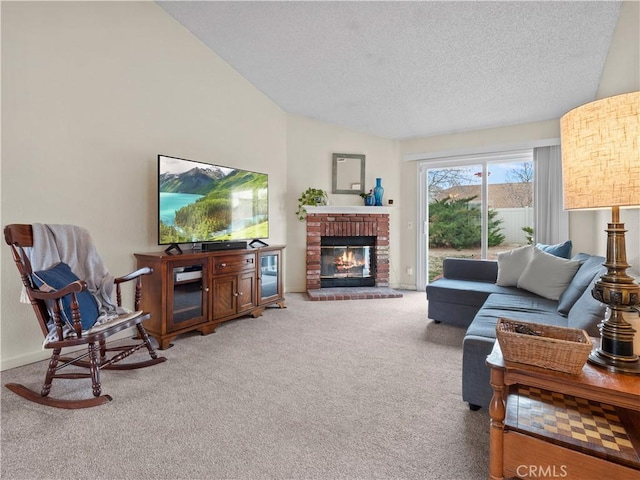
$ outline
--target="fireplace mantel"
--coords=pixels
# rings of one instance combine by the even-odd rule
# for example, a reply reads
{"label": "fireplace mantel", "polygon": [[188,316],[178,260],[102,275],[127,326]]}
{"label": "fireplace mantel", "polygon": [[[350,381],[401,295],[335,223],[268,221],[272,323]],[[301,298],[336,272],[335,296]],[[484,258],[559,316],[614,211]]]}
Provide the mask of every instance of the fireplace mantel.
{"label": "fireplace mantel", "polygon": [[318,214],[390,214],[393,209],[392,207],[378,206],[379,207],[371,206],[333,206],[329,205],[327,206],[305,206],[307,213]]}

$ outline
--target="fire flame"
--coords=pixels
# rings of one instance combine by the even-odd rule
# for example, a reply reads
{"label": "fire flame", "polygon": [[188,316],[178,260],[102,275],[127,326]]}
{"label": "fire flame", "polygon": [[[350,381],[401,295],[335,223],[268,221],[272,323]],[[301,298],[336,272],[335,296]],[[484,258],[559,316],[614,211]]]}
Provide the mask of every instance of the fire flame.
{"label": "fire flame", "polygon": [[336,257],[334,263],[338,270],[348,270],[355,267],[360,267],[364,265],[364,263],[362,260],[358,260],[352,250],[347,250],[341,255]]}

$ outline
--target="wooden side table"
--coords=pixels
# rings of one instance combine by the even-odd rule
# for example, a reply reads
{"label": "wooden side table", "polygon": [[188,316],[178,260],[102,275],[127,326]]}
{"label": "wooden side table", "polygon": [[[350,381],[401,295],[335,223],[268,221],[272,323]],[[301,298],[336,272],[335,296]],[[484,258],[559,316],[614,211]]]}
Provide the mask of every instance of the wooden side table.
{"label": "wooden side table", "polygon": [[490,455],[489,478],[494,480],[506,478],[558,478],[582,480],[612,478],[619,480],[636,480],[640,478],[640,377],[611,373],[586,363],[580,375],[572,375],[527,365],[504,362],[498,341],[487,359],[487,363],[491,369],[491,384],[494,391],[489,410],[491,419],[490,430]]}

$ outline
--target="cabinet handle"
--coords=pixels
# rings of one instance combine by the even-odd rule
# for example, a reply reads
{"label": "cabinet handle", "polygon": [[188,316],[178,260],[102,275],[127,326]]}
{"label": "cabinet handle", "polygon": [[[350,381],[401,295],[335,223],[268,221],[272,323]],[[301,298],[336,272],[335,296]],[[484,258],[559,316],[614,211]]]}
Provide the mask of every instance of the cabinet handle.
{"label": "cabinet handle", "polygon": [[227,266],[227,265],[226,263],[222,263],[218,265],[220,266],[218,267],[223,268]]}
{"label": "cabinet handle", "polygon": [[205,292],[209,292],[209,287],[206,287],[204,288]]}
{"label": "cabinet handle", "polygon": [[237,297],[239,296],[239,293],[236,292],[235,294],[234,292],[234,296]]}

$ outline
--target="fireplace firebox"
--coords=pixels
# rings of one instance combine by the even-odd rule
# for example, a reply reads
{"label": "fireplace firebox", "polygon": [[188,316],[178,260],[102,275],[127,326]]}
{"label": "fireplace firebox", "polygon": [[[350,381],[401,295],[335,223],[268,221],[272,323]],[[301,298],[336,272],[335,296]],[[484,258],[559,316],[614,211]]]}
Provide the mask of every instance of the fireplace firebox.
{"label": "fireplace firebox", "polygon": [[320,272],[321,288],[340,287],[363,287],[375,285],[375,237],[371,236],[325,236],[321,238],[320,261]]}

